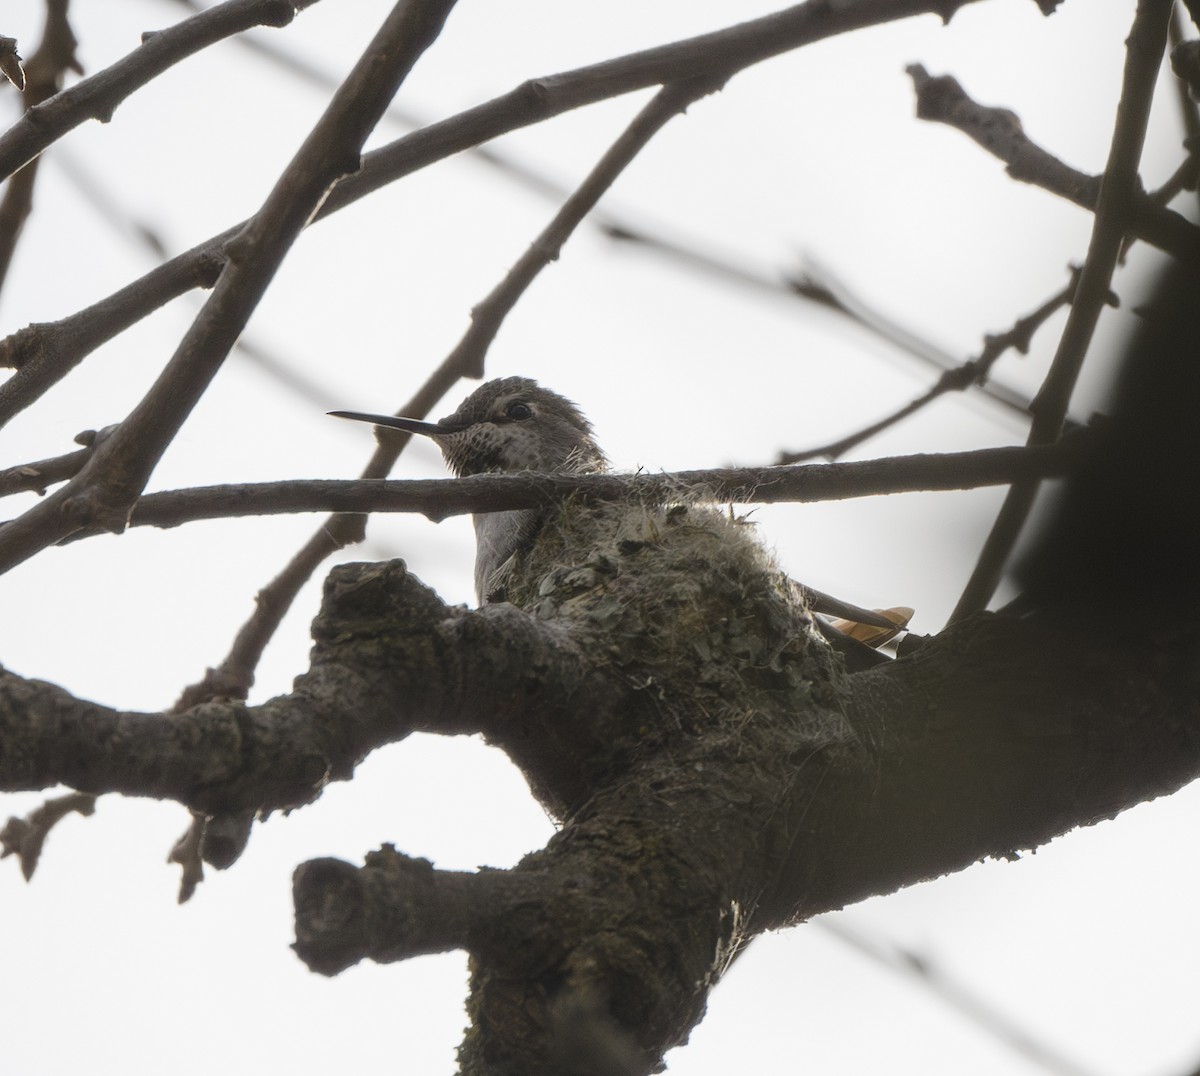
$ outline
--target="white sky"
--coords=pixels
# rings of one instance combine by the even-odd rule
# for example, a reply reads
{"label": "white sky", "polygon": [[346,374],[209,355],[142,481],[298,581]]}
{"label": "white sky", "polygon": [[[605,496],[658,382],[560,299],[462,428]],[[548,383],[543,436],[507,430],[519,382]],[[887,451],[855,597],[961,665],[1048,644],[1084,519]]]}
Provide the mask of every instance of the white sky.
{"label": "white sky", "polygon": [[[0,863],[0,965],[5,969],[3,1071],[38,1076],[83,1066],[94,1074],[263,1070],[449,1073],[463,1023],[464,957],[459,953],[317,979],[291,953],[290,872],[299,861],[328,854],[355,860],[385,840],[448,869],[511,865],[552,830],[505,758],[473,741],[418,737],[378,753],[313,806],[258,828],[244,859],[176,908],[177,871],[162,862],[187,817],[172,805],[104,798],[92,820],[68,819],[52,836],[33,884]],[[820,44],[745,72],[669,126],[620,181],[605,205],[769,275],[814,257],[894,317],[963,359],[1055,291],[1086,249],[1089,215],[1012,180],[962,134],[915,120],[906,63],[957,76],[977,101],[1014,108],[1032,136],[1074,166],[1097,172],[1105,160],[1132,3],[1072,0],[1047,21],[1030,0],[994,0],[967,8],[945,29],[933,16]],[[933,375],[820,309],[683,273],[583,229],[517,308],[489,355],[489,376],[529,374],[582,403],[617,466],[669,469],[764,461],[854,429],[921,392]],[[152,487],[355,474],[371,448],[369,430],[323,417],[333,407],[391,410],[404,401],[459,337],[467,316],[553,213],[553,205],[470,160],[451,160],[396,184],[303,236],[247,333],[329,388],[327,405],[306,403],[234,355],[153,477]],[[991,863],[841,912],[843,924],[918,951],[1097,1076],[1185,1072],[1200,1053],[1194,970],[1200,939],[1192,902],[1200,874],[1194,834],[1200,799],[1194,788],[1053,844],[1015,864]],[[0,662],[113,706],[159,710],[224,655],[254,596],[314,528],[314,517],[214,523],[93,540],[50,551],[0,580]],[[677,1076],[743,1072],[1024,1074],[1038,1071],[922,992],[811,925],[759,940],[718,988],[692,1044],[667,1058]],[[325,94],[259,63],[232,42],[191,59],[123,104],[110,124],[80,127],[60,147],[130,214],[162,231],[172,254],[253,212],[325,104]],[[937,631],[958,596],[1000,495],[984,492],[759,509],[760,531],[797,578],[867,605],[915,605],[917,631]],[[462,2],[401,93],[400,103],[438,118],[498,94],[521,81],[766,13],[773,5],[719,0],[669,3]],[[0,303],[0,334],[76,311],[146,271],[153,264],[83,202],[52,150],[39,177],[37,205]],[[177,302],[108,345],[0,435],[2,466],[70,451],[74,433],[118,421],[147,388],[196,308],[194,297]],[[470,601],[473,545],[469,521],[373,520],[368,543],[347,560],[401,555],[449,600]],[[642,93],[503,138],[503,149],[569,185],[581,177],[646,99]],[[263,39],[343,74],[390,6],[379,0],[326,0]],[[1020,442],[1024,430],[984,405],[954,399],[859,450],[859,457]],[[89,74],[135,48],[140,34],[179,17],[168,0],[77,1],[71,13]],[[304,664],[320,580],[309,587],[263,661],[255,700],[285,691]],[[1173,97],[1162,92],[1143,174],[1151,186],[1171,172],[1179,136]],[[31,54],[40,34],[41,0],[10,0],[0,7],[0,28]],[[1062,318],[1040,335],[1030,359],[1005,358],[998,378],[1027,390],[1040,379]],[[1137,251],[1119,280],[1125,307],[1135,306],[1148,257]],[[415,445],[397,476],[442,475],[435,451]],[[1102,376],[1083,386],[1075,413],[1089,414]],[[1105,314],[1101,334],[1116,343],[1126,315]],[[23,814],[40,797],[11,795],[0,810]],[[16,93],[0,93],[1,116],[16,117]],[[386,123],[372,146],[403,133]]]}

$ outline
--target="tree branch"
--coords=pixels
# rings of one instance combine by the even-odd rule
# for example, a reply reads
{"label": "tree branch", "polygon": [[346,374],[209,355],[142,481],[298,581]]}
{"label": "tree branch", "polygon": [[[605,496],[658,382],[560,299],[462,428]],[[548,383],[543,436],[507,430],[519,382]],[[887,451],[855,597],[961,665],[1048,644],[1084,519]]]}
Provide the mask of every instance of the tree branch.
{"label": "tree branch", "polygon": [[[144,495],[133,508],[128,525],[170,527],[197,520],[314,511],[420,513],[436,521],[459,514],[541,507],[577,494],[595,500],[643,499],[659,503],[700,499],[717,503],[806,503],[909,492],[963,490],[1038,478],[1062,477],[1071,471],[1085,451],[1085,437],[1078,437],[1054,445],[1029,448],[1009,447],[934,455],[916,455],[832,464],[704,469],[657,475],[618,475],[494,474],[455,479],[398,481],[317,479],[202,487]],[[95,528],[77,532],[72,539],[103,533]]]}
{"label": "tree branch", "polygon": [[[1073,169],[1026,137],[1018,116],[1010,110],[980,105],[970,98],[955,79],[949,76],[931,77],[922,65],[914,64],[907,68],[917,92],[917,117],[943,123],[958,129],[1007,165],[1006,172],[1019,181],[1036,185],[1089,211],[1097,212],[1103,176],[1092,176]],[[1143,240],[1181,260],[1195,264],[1200,263],[1200,229],[1181,215],[1158,204],[1134,184],[1125,196],[1124,212],[1120,222],[1123,233]]]}
{"label": "tree branch", "polygon": [[91,455],[91,448],[84,448],[59,456],[10,467],[0,470],[0,496],[7,496],[15,493],[33,491],[43,494],[49,486],[66,480],[78,473]]}
{"label": "tree branch", "polygon": [[345,778],[368,751],[416,729],[452,734],[480,732],[510,755],[564,828],[511,871],[446,875],[385,848],[362,870],[327,860],[301,868],[296,880],[298,950],[326,974],[362,959],[389,960],[461,945],[473,954],[472,1027],[460,1054],[465,1074],[554,1071],[558,1054],[598,1035],[629,1072],[648,1073],[700,1018],[709,989],[755,934],[994,855],[1006,855],[1180,786],[1200,773],[1200,646],[1191,603],[1166,610],[1123,604],[1121,635],[1112,634],[1105,593],[1100,608],[1048,604],[1021,615],[982,615],[949,629],[905,659],[847,678],[815,635],[803,605],[739,525],[717,512],[656,512],[636,504],[631,511],[598,507],[546,530],[522,578],[524,607],[448,608],[395,563],[335,568],[314,628],[313,663],[291,694],[256,707],[214,702],[183,716],[121,714],[10,674],[0,676],[0,788],[23,789],[64,782],[89,792],[114,791],[176,799],[208,814],[287,806],[310,801],[327,780]]}
{"label": "tree branch", "polygon": [[[1127,56],[1110,153],[1097,197],[1091,241],[1066,324],[1050,370],[1031,406],[1033,416],[1028,445],[1046,445],[1059,437],[1073,390],[1102,310],[1110,293],[1110,282],[1140,198],[1138,168],[1156,80],[1165,47],[1172,0],[1140,0],[1127,44]],[[952,622],[986,607],[992,596],[1033,504],[1041,480],[1033,479],[1015,483],[1008,493],[967,584],[951,616]]]}
{"label": "tree branch", "polygon": [[986,336],[983,350],[978,357],[944,371],[935,384],[923,394],[889,415],[833,442],[801,452],[783,452],[777,460],[778,464],[791,464],[814,458],[836,459],[858,445],[915,414],[948,392],[965,390],[984,381],[995,363],[1010,347],[1023,354],[1027,353],[1032,336],[1043,323],[1062,307],[1070,303],[1077,285],[1077,274],[1072,271],[1072,278],[1066,286],[1031,313],[1019,319],[1004,333]]}
{"label": "tree branch", "polygon": [[[564,829],[510,872],[446,873],[384,848],[361,869],[329,860],[303,865],[296,874],[297,950],[315,969],[330,975],[362,958],[389,961],[462,946],[477,962],[468,1055],[490,1042],[523,1057],[554,1049],[538,1016],[547,1006],[589,1003],[644,1053],[642,1073],[699,1019],[707,993],[738,950],[755,934],[991,856],[1003,856],[1178,787],[1200,773],[1197,686],[1200,654],[1194,627],[1163,623],[1157,610],[1128,609],[1121,637],[1078,607],[1023,617],[984,615],[948,630],[909,658],[839,682],[840,717],[807,675],[781,696],[772,678],[758,686],[783,707],[750,722],[735,704],[731,718],[695,713],[681,729],[664,720],[656,696],[615,674],[608,655],[572,643],[573,629],[500,604],[475,612],[448,608],[394,564],[341,566],[331,575],[315,632],[313,663],[292,694],[255,708],[211,703],[184,717],[113,712],[42,683],[0,674],[0,787],[11,790],[67,783],[83,789],[178,799],[199,810],[286,807],[310,801],[328,779],[345,779],[365,753],[416,728],[453,733],[484,729],[505,748],[548,800],[572,805]],[[636,732],[644,748],[628,757],[600,748],[613,721]],[[535,1026],[500,1018],[519,999]]]}
{"label": "tree branch", "polygon": [[141,46],[122,60],[29,109],[0,139],[0,177],[6,177],[29,162],[58,138],[91,118],[105,123],[128,96],[183,59],[223,39],[258,25],[281,27],[291,22],[297,9],[309,6],[317,0],[298,3],[285,0],[230,0],[167,29],[144,36]]}
{"label": "tree branch", "polygon": [[[46,18],[42,41],[26,65],[22,97],[27,111],[53,95],[59,88],[67,70],[82,71],[76,53],[77,42],[67,19],[68,0],[50,0],[46,5]],[[19,238],[33,205],[33,191],[38,169],[38,160],[32,160],[9,179],[0,204],[0,290],[6,279]]]}
{"label": "tree branch", "polygon": [[49,799],[25,818],[11,817],[0,832],[0,858],[17,855],[25,881],[32,879],[46,840],[54,826],[68,814],[74,812],[86,817],[94,813],[96,797],[85,793],[70,793],[66,795]]}
{"label": "tree branch", "polygon": [[[553,1048],[545,1037],[548,1007],[583,993],[638,1043],[644,1072],[688,1031],[734,953],[754,935],[993,856],[1007,857],[1075,826],[1107,818],[1138,801],[1174,790],[1200,774],[1195,721],[1196,637],[1161,650],[1085,629],[1073,615],[1030,620],[986,615],[950,629],[911,659],[851,678],[844,697],[851,731],[813,716],[741,727],[735,748],[697,736],[605,787],[551,841],[508,872],[444,873],[385,847],[359,868],[329,859],[305,864],[296,872],[297,951],[314,969],[330,975],[364,958],[386,962],[452,947],[466,947],[474,957],[472,1028],[461,1053],[464,1073],[541,1070]],[[493,1069],[475,1056],[487,1043]]]}
{"label": "tree branch", "polygon": [[[521,706],[569,729],[579,720],[578,694],[594,674],[563,633],[504,604],[473,612],[446,605],[396,562],[338,565],[326,582],[324,604],[313,628],[315,643],[309,671],[297,679],[294,692],[253,708],[231,701],[208,703],[181,714],[124,712],[76,698],[57,686],[0,671],[0,790],[34,790],[61,784],[96,794],[111,792],[173,800],[207,815],[286,808],[310,802],[329,780],[349,780],[356,764],[372,750],[421,729],[454,734],[478,732],[486,725],[494,735],[504,735]],[[463,658],[474,651],[489,653],[489,662],[477,665]]]}
{"label": "tree branch", "polygon": [[161,455],[221,365],[292,244],[337,178],[357,168],[363,142],[416,60],[435,39],[454,0],[414,0],[397,4],[257,213],[227,248],[229,261],[210,298],[155,384],[79,475],[0,532],[0,570],[12,567],[54,542],[91,523],[119,532],[125,526],[129,511]]}
{"label": "tree branch", "polygon": [[[977,0],[846,0],[835,7],[812,0],[787,10],[726,29],[556,75],[530,80],[507,94],[415,132],[364,156],[359,172],[337,184],[313,219],[319,220],[383,186],[442,159],[512,131],[592,103],[647,87],[737,70],[795,48],[844,32],[931,12],[948,19],[958,7]],[[211,286],[225,261],[225,246],[245,225],[244,221],[201,243],[92,307],[52,324],[31,325],[0,342],[0,365],[18,369],[18,374],[0,388],[0,426],[33,401],[98,346],[186,290]]]}

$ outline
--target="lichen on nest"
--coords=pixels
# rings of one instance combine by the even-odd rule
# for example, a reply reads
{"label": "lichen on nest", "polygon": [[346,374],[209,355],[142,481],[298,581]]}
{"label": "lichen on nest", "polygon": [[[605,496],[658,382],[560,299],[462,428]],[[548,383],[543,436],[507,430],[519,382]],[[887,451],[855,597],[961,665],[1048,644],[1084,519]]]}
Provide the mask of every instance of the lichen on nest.
{"label": "lichen on nest", "polygon": [[[700,712],[727,718],[736,699],[741,721],[761,710],[769,693],[778,707],[780,692],[809,694],[813,681],[829,683],[830,653],[814,629],[799,587],[783,572],[757,536],[753,524],[698,500],[658,503],[642,501],[594,502],[572,497],[550,513],[509,579],[507,599],[535,616],[569,622],[571,630],[595,658],[625,678],[655,692],[678,724],[686,711],[690,725]],[[814,679],[814,661],[823,667]]]}

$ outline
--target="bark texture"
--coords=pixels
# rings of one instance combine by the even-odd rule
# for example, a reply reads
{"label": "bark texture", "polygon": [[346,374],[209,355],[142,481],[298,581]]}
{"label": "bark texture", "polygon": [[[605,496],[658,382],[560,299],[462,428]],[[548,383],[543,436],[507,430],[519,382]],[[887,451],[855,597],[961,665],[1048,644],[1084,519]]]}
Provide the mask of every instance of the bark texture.
{"label": "bark texture", "polygon": [[1183,785],[1200,771],[1200,666],[1195,625],[1129,608],[1119,634],[1100,616],[1049,606],[1025,615],[981,614],[879,670],[848,676],[813,630],[797,589],[764,555],[748,525],[696,506],[566,503],[521,566],[511,604],[471,611],[448,607],[397,563],[343,565],[330,574],[310,666],[291,694],[256,707],[214,701],[183,715],[121,713],[8,673],[0,675],[0,786],[12,791],[53,785],[170,798],[209,814],[295,806],[316,797],[327,780],[348,778],[365,754],[412,731],[479,732],[510,754],[563,826],[548,845],[510,871],[442,872],[386,846],[358,866],[330,859],[303,864],[295,875],[297,950],[313,969],[331,975],[363,958],[386,962],[461,946],[472,954],[471,1027],[460,1053],[464,1073],[650,1073],[702,1016],[709,988],[753,935],[992,856],[1004,856]]}

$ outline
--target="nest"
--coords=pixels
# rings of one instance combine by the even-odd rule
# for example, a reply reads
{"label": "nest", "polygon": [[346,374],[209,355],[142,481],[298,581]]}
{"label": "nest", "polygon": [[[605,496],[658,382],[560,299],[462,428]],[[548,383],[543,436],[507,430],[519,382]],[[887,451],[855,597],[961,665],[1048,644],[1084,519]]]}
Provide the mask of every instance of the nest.
{"label": "nest", "polygon": [[829,685],[831,654],[815,630],[800,588],[781,570],[748,521],[703,503],[590,502],[577,498],[566,501],[548,517],[509,578],[508,600],[537,617],[564,622],[596,662],[656,696],[670,728],[693,727],[700,720],[734,721],[739,726],[765,710],[777,710],[786,697],[788,711],[810,696],[814,683]]}

